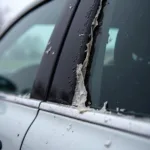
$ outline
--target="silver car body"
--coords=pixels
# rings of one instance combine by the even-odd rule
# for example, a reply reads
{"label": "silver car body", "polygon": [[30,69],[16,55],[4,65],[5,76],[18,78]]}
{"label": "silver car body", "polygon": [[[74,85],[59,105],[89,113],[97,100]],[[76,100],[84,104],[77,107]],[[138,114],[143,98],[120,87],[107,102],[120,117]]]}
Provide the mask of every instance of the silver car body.
{"label": "silver car body", "polygon": [[150,144],[150,124],[148,119],[140,120],[133,117],[129,117],[119,114],[117,115],[102,111],[95,110],[86,108],[80,109],[72,107],[66,106],[50,103],[42,103],[39,101],[20,98],[17,98],[13,96],[6,96],[0,102],[0,139],[2,143],[3,150],[17,150],[21,149],[26,150],[49,150],[49,149],[53,150],[66,149],[75,150],[92,149],[97,150],[101,149],[120,150],[130,149],[134,150],[141,149],[145,150],[149,150]]}

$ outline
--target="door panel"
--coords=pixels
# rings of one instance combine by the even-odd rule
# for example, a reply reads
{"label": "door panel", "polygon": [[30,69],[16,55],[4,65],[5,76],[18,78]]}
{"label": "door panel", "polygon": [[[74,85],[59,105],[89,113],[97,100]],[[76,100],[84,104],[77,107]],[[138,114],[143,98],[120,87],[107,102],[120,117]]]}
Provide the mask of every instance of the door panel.
{"label": "door panel", "polygon": [[[125,132],[117,130],[103,126],[94,124],[79,120],[66,117],[43,111],[40,111],[37,118],[30,129],[27,135],[23,144],[22,150],[42,150],[40,149],[47,150],[104,150],[109,148],[111,150],[149,150],[150,144],[149,139],[145,138],[146,137],[139,136]],[[73,112],[71,110],[70,112],[70,117]],[[52,106],[51,109],[53,110]]]}
{"label": "door panel", "polygon": [[0,140],[2,144],[2,150],[19,150],[23,139],[27,130],[34,119],[37,113],[37,109],[36,108],[32,108],[18,104],[0,100]]}

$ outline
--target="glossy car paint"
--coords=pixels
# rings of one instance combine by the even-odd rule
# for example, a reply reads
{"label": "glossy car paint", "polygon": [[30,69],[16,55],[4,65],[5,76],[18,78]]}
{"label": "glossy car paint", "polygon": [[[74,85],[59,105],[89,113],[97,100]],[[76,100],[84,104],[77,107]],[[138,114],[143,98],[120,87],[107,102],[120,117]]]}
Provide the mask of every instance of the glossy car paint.
{"label": "glossy car paint", "polygon": [[74,150],[104,150],[109,148],[111,150],[141,150],[139,149],[145,150],[149,150],[150,144],[149,140],[150,140],[150,122],[144,122],[131,118],[130,119],[122,116],[121,117],[113,115],[103,113],[98,111],[88,110],[82,114],[78,109],[72,108],[67,107],[55,104],[50,104],[44,103],[46,104],[41,104],[39,113],[37,118],[30,129],[24,141],[22,149],[25,150],[67,150],[65,149]]}
{"label": "glossy car paint", "polygon": [[8,96],[8,97],[3,95],[3,99],[1,96],[0,101],[0,139],[2,146],[2,150],[19,150],[25,135],[29,127],[35,118],[37,113],[38,107],[40,103],[40,101],[29,100],[31,101],[21,98],[16,98],[12,96]]}

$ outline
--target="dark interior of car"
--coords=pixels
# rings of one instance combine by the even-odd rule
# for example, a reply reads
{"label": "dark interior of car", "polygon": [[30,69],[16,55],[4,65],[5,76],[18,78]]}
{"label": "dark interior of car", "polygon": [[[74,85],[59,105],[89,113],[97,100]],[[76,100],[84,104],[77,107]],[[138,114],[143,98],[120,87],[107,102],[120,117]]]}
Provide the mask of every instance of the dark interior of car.
{"label": "dark interior of car", "polygon": [[114,65],[105,65],[103,68],[103,72],[101,90],[101,99],[103,102],[108,101],[109,109],[123,108],[130,112],[143,113],[150,114],[150,66],[150,21],[149,16],[150,4],[149,0],[140,1],[142,0],[132,0],[120,1],[118,0],[116,4],[115,10],[113,15],[113,19],[110,27],[114,27],[120,29],[117,37],[116,44],[114,52]]}

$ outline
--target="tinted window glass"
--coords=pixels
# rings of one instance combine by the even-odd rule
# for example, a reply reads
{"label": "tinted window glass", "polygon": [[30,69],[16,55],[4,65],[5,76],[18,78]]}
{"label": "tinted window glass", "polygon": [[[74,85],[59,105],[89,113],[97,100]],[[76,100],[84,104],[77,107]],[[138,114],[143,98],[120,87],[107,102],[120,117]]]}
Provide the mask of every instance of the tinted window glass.
{"label": "tinted window glass", "polygon": [[103,107],[104,102],[108,102],[108,108],[112,110],[119,110],[124,111],[131,113],[139,113],[150,114],[150,108],[149,110],[150,102],[150,41],[149,37],[150,33],[150,21],[149,17],[150,11],[150,0],[108,0],[106,5],[104,9],[104,15],[101,28],[96,40],[94,56],[92,64],[91,73],[89,81],[89,89],[93,107]]}
{"label": "tinted window glass", "polygon": [[0,42],[0,91],[9,92],[19,94],[24,94],[30,92],[35,78],[36,73],[40,63],[42,56],[47,44],[49,39],[51,36],[59,18],[61,14],[65,4],[67,0],[61,0],[61,5],[59,0],[54,0],[56,1],[49,2],[31,12],[21,20],[2,38]]}

